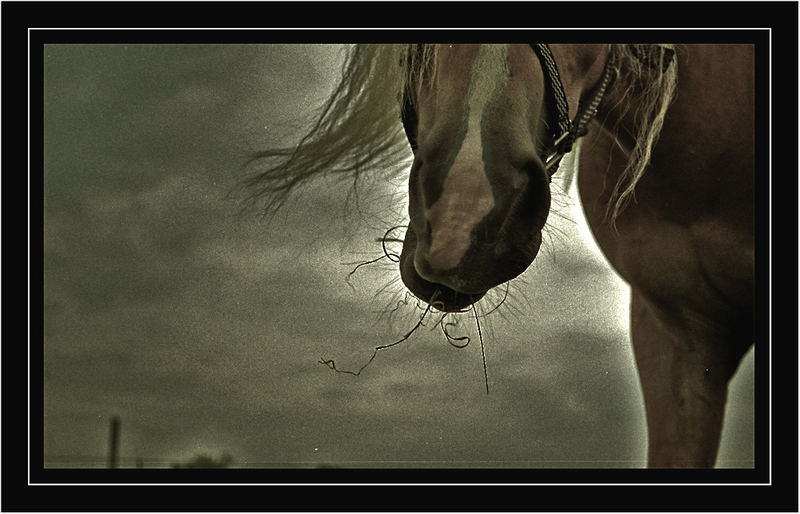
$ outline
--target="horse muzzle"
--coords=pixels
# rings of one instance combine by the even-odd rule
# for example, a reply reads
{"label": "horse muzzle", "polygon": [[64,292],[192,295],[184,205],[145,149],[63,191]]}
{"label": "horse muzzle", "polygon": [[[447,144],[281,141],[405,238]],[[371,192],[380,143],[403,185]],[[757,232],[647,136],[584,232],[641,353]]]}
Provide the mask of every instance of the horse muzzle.
{"label": "horse muzzle", "polygon": [[541,241],[541,232],[537,233],[528,243],[524,250],[512,251],[502,255],[494,255],[494,251],[480,252],[483,259],[491,258],[493,262],[471,259],[467,265],[460,265],[444,273],[433,271],[424,257],[425,253],[421,247],[414,229],[409,225],[405,238],[400,258],[401,279],[412,294],[441,311],[450,312],[463,310],[481,299],[487,291],[516,277],[527,269],[537,254]]}
{"label": "horse muzzle", "polygon": [[463,310],[481,299],[490,287],[482,288],[470,287],[467,292],[462,288],[450,287],[455,285],[464,286],[463,282],[459,282],[455,274],[448,277],[434,277],[424,271],[420,273],[417,268],[417,235],[410,225],[406,233],[400,258],[400,271],[403,282],[410,292],[423,301],[430,304],[439,311],[454,312]]}
{"label": "horse muzzle", "polygon": [[[524,168],[526,180],[512,184],[508,182],[493,185],[489,201],[454,193],[450,202],[422,202],[423,195],[410,196],[410,222],[405,237],[400,260],[401,277],[408,289],[418,298],[446,311],[462,310],[482,298],[488,290],[516,277],[527,269],[537,254],[541,244],[541,232],[549,212],[550,198],[549,185],[540,161],[533,159],[529,168]],[[480,204],[491,205],[479,216],[465,210],[473,207],[480,212]],[[437,205],[445,206],[437,212]],[[417,191],[412,183],[412,193]],[[464,218],[472,223],[463,223]]]}

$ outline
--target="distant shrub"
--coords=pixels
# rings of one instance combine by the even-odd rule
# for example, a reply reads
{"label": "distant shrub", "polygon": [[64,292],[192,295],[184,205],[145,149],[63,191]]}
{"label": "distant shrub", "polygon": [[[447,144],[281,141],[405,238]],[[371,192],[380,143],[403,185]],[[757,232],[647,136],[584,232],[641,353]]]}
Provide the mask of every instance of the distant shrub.
{"label": "distant shrub", "polygon": [[224,452],[223,455],[217,460],[207,455],[203,454],[196,456],[191,460],[183,464],[179,463],[172,464],[172,468],[184,469],[191,468],[225,468],[230,466],[233,462],[232,456]]}

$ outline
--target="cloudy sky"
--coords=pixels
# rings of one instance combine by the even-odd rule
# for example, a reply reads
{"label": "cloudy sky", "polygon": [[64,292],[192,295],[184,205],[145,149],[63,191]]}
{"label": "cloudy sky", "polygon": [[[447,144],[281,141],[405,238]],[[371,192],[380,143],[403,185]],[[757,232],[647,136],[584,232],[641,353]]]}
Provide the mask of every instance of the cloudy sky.
{"label": "cloudy sky", "polygon": [[[377,179],[360,193],[360,209],[344,209],[350,184],[322,182],[307,188],[273,220],[240,211],[234,192],[247,152],[293,139],[332,85],[341,60],[341,46],[221,45],[53,45],[45,50],[45,466],[104,466],[111,416],[121,419],[120,452],[122,466],[167,466],[205,454],[217,458],[226,453],[241,467],[338,466],[407,466],[644,467],[646,456],[644,408],[628,336],[626,287],[603,260],[585,227],[573,188],[557,196],[542,254],[521,278],[512,283],[507,302],[482,320],[490,393],[486,395],[481,351],[471,318],[460,319],[456,332],[473,338],[465,349],[453,348],[439,331],[424,326],[402,344],[380,352],[359,377],[336,373],[318,362],[333,358],[340,369],[358,369],[372,356],[374,347],[399,340],[417,321],[421,312],[405,299],[398,271],[388,262],[363,267],[347,280],[356,263],[382,255],[377,238],[403,217],[403,184]],[[734,379],[718,465],[749,466],[753,463],[752,350]],[[484,312],[502,297],[502,292],[488,296]]]}

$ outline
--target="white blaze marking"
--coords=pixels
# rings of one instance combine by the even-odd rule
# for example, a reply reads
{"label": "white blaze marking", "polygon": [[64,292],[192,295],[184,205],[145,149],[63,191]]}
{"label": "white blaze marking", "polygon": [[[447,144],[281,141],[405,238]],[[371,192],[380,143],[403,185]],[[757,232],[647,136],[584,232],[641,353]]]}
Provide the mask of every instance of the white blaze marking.
{"label": "white blaze marking", "polygon": [[466,135],[444,182],[441,196],[430,208],[425,210],[425,215],[431,226],[431,245],[426,255],[427,261],[434,270],[443,271],[454,268],[470,247],[470,234],[473,228],[491,211],[495,204],[491,186],[484,169],[480,122],[486,106],[496,91],[502,88],[507,80],[507,75],[502,69],[494,73],[487,69],[487,65],[505,65],[506,45],[482,45],[472,65],[470,83],[464,103],[464,115],[468,116]]}

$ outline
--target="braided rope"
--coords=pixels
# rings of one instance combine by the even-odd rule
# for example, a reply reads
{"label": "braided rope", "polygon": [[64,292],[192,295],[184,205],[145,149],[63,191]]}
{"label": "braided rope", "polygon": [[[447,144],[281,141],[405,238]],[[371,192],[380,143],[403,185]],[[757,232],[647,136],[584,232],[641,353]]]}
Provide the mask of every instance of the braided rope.
{"label": "braided rope", "polygon": [[590,100],[585,106],[580,105],[574,121],[570,121],[568,103],[555,61],[548,44],[529,44],[539,58],[545,74],[545,83],[551,94],[553,102],[549,104],[551,110],[555,110],[555,117],[558,130],[553,132],[554,141],[544,160],[547,172],[551,176],[557,171],[560,160],[563,156],[571,151],[575,141],[587,133],[589,124],[595,116],[606,91],[616,78],[616,69],[612,62],[613,54],[608,59],[600,81],[590,96]]}
{"label": "braided rope", "polygon": [[[579,104],[578,112],[574,120],[570,120],[568,103],[556,62],[548,44],[534,44],[529,44],[540,60],[545,76],[545,88],[549,91],[551,102],[547,102],[550,118],[555,124],[555,130],[551,131],[553,135],[553,143],[544,159],[547,172],[551,176],[557,171],[559,162],[563,156],[571,151],[575,141],[586,134],[590,123],[594,118],[606,91],[616,78],[616,69],[613,63],[613,52],[607,62],[600,80],[586,105]],[[416,142],[413,136],[413,129],[417,121],[416,112],[407,95],[404,95],[401,116],[406,134],[413,150],[416,150]],[[667,67],[673,56],[669,53],[665,59]]]}
{"label": "braided rope", "polygon": [[530,44],[539,57],[542,65],[545,70],[545,86],[550,90],[554,103],[551,109],[554,108],[554,117],[558,131],[556,132],[559,136],[571,132],[572,127],[572,123],[569,118],[569,109],[568,102],[563,87],[555,60],[552,55],[549,45],[545,44]]}
{"label": "braided rope", "polygon": [[607,89],[613,82],[616,77],[616,71],[614,66],[607,64],[600,81],[592,95],[590,100],[583,110],[579,112],[574,125],[575,139],[582,137],[588,132],[588,125],[594,118]]}

